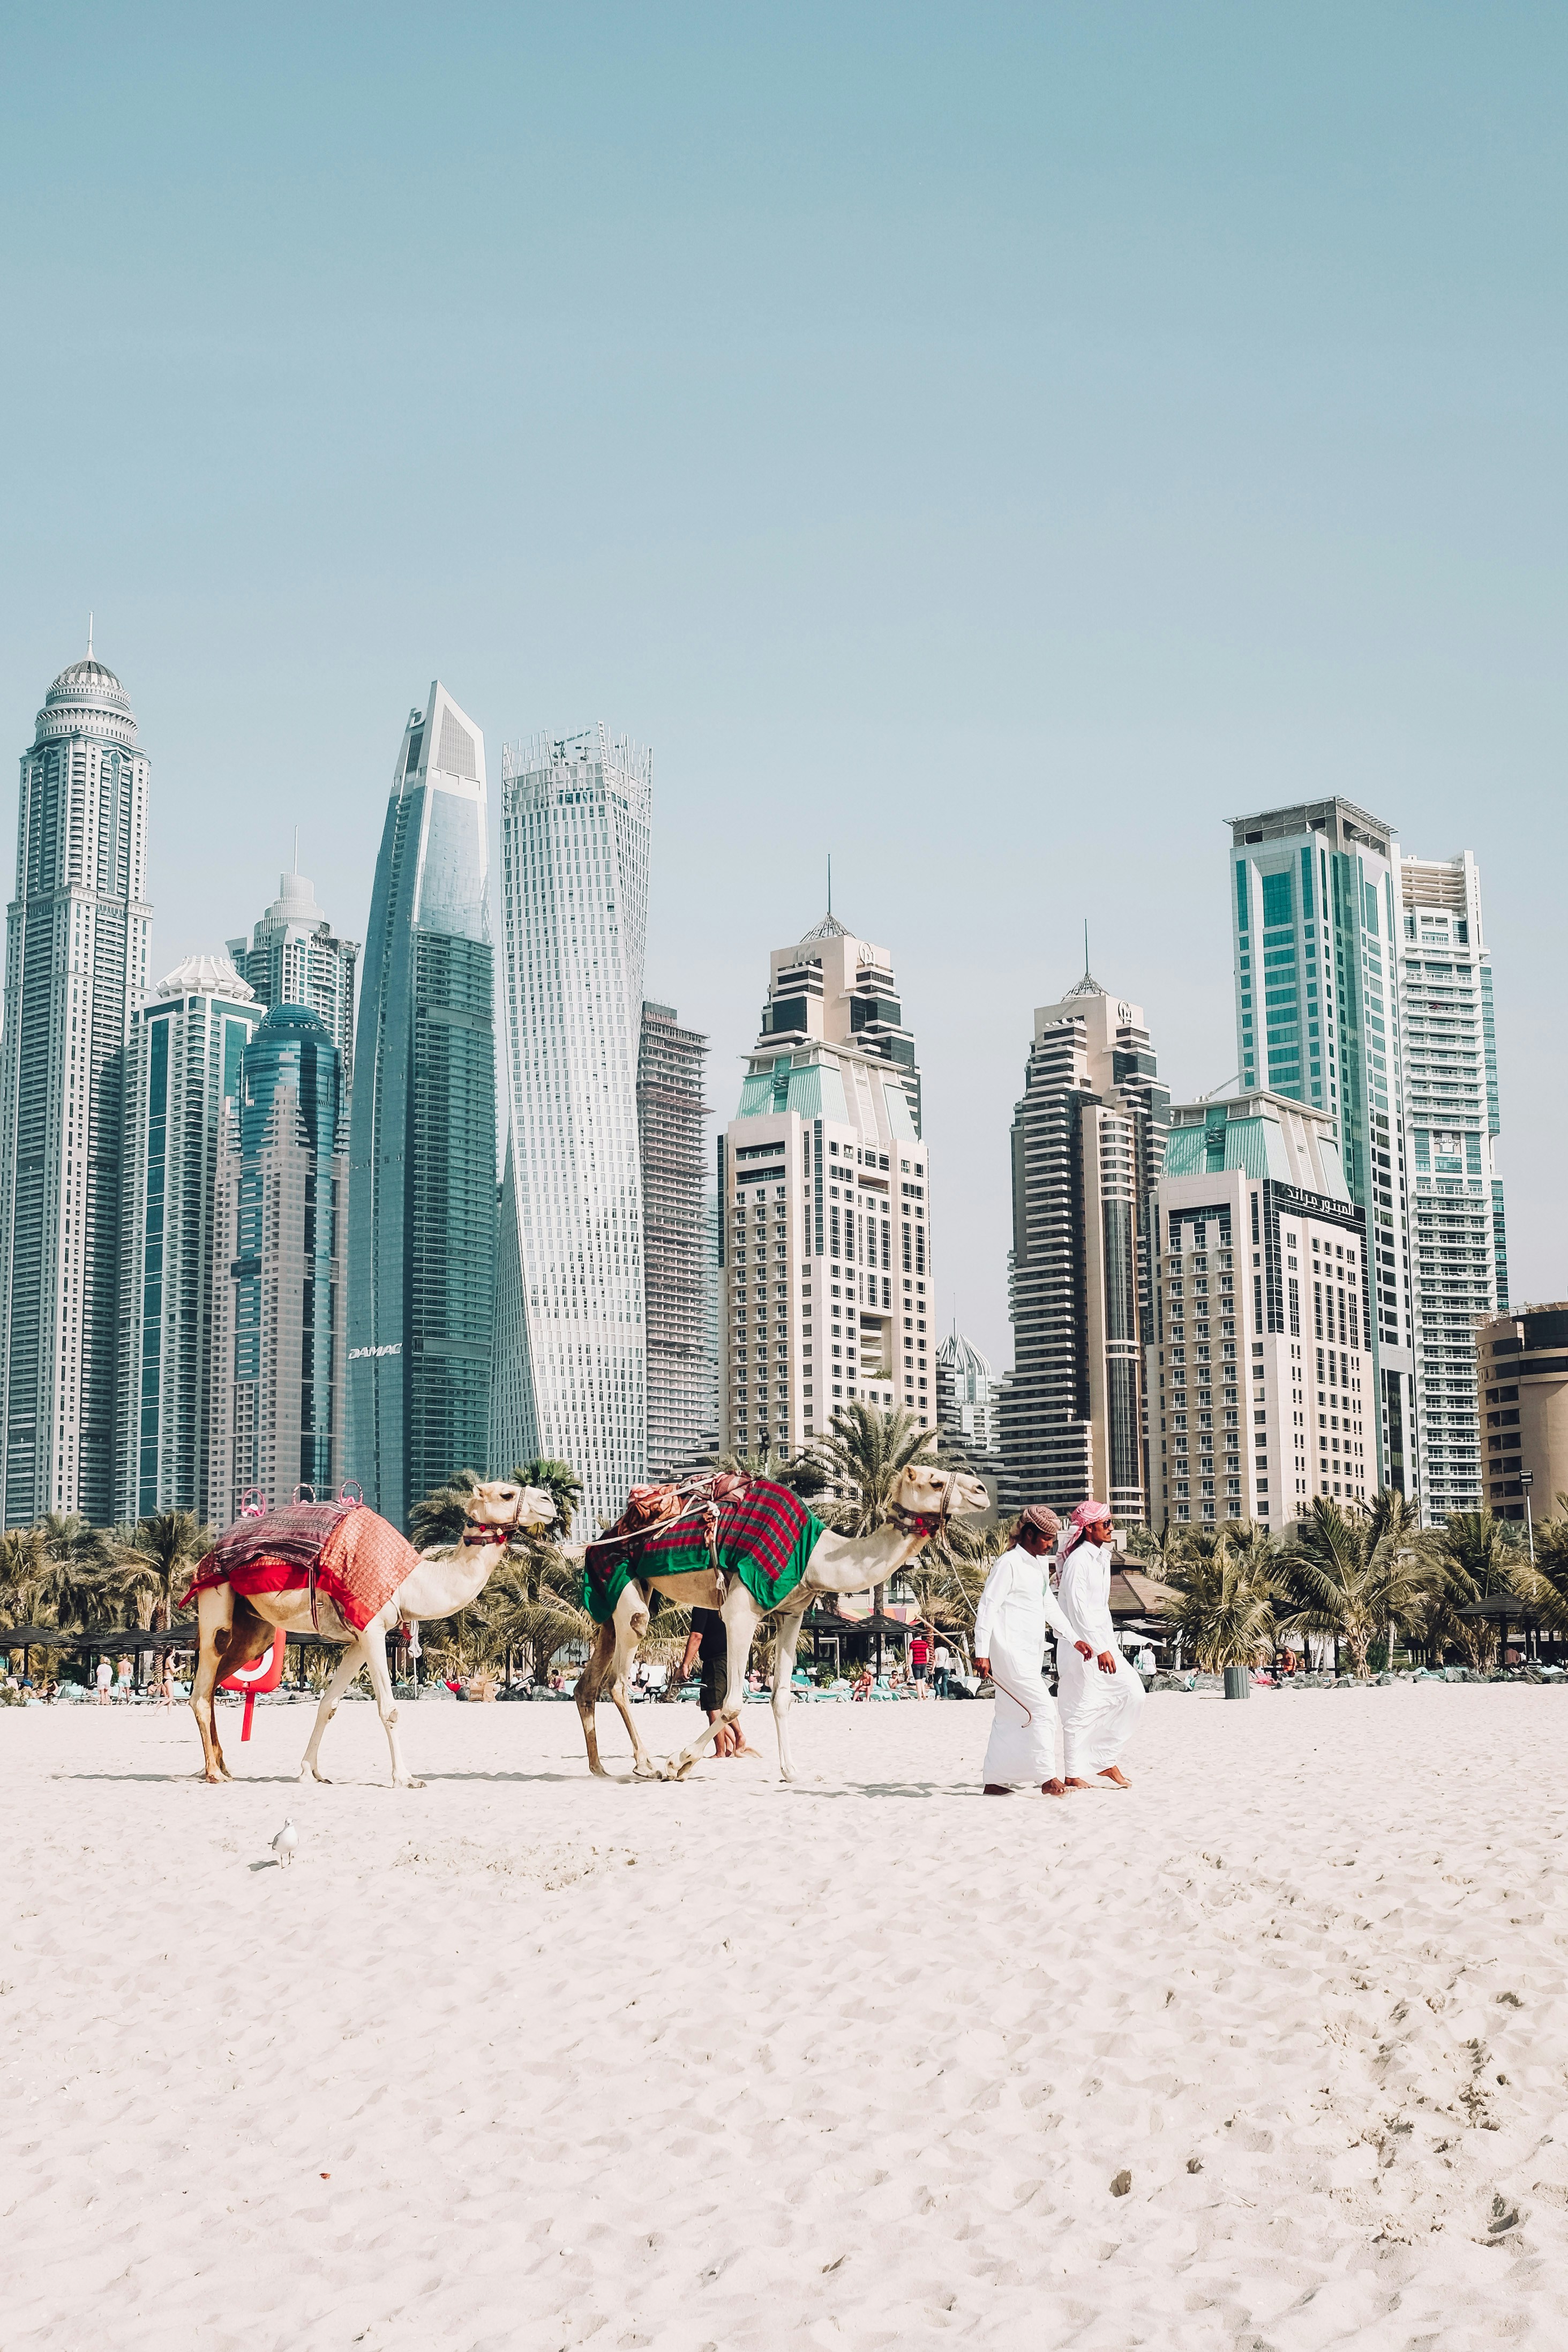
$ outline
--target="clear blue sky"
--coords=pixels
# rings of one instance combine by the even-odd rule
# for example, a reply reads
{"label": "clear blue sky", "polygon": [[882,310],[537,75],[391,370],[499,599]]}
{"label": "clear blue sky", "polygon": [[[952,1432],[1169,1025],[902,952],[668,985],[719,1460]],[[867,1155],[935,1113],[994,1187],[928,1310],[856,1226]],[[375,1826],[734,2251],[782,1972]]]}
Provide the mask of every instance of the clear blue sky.
{"label": "clear blue sky", "polygon": [[1563,1241],[1564,240],[1568,16],[1550,6],[875,5],[81,8],[9,12],[5,35],[0,704],[19,752],[48,678],[81,648],[89,604],[152,752],[156,969],[254,921],[301,826],[301,858],[332,919],[359,937],[401,723],[437,673],[485,728],[497,802],[502,739],[607,721],[653,744],[658,803],[648,988],[713,1034],[715,1108],[728,1116],[774,945],[821,914],[828,849],[844,919],[891,948],[924,1064],[944,1307],[1006,1362],[1007,1134],[1035,1005],[1076,977],[1086,911],[1098,977],[1143,1004],[1177,1095],[1209,1087],[1234,1068],[1223,816],[1337,788],[1388,818],[1415,854],[1479,853],[1494,953],[1515,1296],[1568,1292]]}

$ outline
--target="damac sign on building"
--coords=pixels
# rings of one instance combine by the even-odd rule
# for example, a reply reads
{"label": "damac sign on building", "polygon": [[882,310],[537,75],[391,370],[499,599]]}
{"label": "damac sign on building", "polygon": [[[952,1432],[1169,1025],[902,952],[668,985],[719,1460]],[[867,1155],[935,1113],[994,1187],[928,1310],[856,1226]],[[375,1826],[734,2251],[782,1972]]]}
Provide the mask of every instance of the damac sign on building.
{"label": "damac sign on building", "polygon": [[375,1346],[370,1346],[349,1349],[348,1354],[349,1360],[402,1355],[402,1342]]}

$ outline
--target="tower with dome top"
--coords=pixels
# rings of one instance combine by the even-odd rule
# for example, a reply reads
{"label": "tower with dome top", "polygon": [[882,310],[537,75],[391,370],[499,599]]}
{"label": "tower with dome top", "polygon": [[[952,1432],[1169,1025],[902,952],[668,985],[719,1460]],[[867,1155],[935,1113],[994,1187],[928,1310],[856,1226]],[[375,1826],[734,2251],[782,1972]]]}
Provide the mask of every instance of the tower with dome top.
{"label": "tower with dome top", "polygon": [[4,1035],[0,1050],[0,1391],[5,1451],[0,1489],[5,1527],[27,1525],[46,1511],[78,1512],[98,1525],[113,1517],[125,1061],[131,1010],[146,987],[151,908],[144,898],[149,767],[128,695],[117,676],[91,655],[65,667],[50,687],[20,762],[16,887],[8,909]]}

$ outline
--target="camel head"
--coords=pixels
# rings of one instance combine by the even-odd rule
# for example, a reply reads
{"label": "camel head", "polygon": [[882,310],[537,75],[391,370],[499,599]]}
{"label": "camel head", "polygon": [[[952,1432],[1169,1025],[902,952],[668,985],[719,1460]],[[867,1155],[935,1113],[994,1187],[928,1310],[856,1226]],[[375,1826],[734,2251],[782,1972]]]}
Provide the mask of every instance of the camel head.
{"label": "camel head", "polygon": [[984,1513],[989,1507],[990,1497],[981,1480],[967,1472],[912,1464],[902,1472],[890,1496],[890,1509],[907,1517],[930,1520],[933,1534],[939,1519],[953,1517],[968,1517]]}
{"label": "camel head", "polygon": [[465,1544],[505,1543],[512,1535],[549,1525],[557,1516],[555,1504],[547,1492],[506,1480],[492,1480],[476,1485],[471,1493]]}

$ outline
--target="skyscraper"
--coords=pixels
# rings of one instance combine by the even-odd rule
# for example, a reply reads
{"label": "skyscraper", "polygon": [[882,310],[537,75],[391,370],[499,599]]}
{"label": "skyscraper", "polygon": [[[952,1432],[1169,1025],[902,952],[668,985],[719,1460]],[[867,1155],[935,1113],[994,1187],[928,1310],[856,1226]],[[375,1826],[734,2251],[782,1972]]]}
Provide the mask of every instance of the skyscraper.
{"label": "skyscraper", "polygon": [[1087,972],[1061,1002],[1037,1009],[1024,1096],[1016,1108],[1012,1131],[1013,1244],[1009,1258],[1009,1310],[1015,1342],[1015,1369],[999,1399],[1006,1507],[1042,1501],[1061,1510],[1092,1496],[1108,1501],[1120,1523],[1142,1524],[1146,1515],[1147,1480],[1143,1358],[1150,1301],[1149,1206],[1163,1151],[1169,1094],[1157,1083],[1155,1060],[1141,1008],[1109,997]]}
{"label": "skyscraper", "polygon": [[1318,1497],[1365,1503],[1376,1486],[1377,1423],[1364,1213],[1349,1199],[1332,1114],[1261,1089],[1229,1098],[1203,1100],[1173,1109],[1156,1191],[1154,1231],[1155,1297],[1147,1340],[1152,1521],[1209,1523],[1246,1517],[1278,1531]]}
{"label": "skyscraper", "polygon": [[998,1384],[992,1366],[980,1349],[954,1328],[936,1351],[937,1425],[973,1462],[995,1458],[1000,1447]]}
{"label": "skyscraper", "polygon": [[637,1096],[652,798],[650,753],[600,727],[571,739],[542,739],[504,750],[502,835],[506,1014],[511,1106],[508,1179],[502,1194],[502,1291],[518,1298],[517,1344],[498,1366],[492,1455],[508,1466],[540,1454],[570,1461],[583,1479],[586,1515],[620,1513],[629,1487],[645,1476],[647,1431],[643,1203]]}
{"label": "skyscraper", "polygon": [[132,1014],[126,1077],[120,1322],[120,1381],[115,1517],[124,1521],[165,1509],[205,1510],[211,1484],[210,1452],[217,1387],[228,1374],[214,1347],[214,1317],[229,1277],[229,1260],[217,1258],[221,1171],[228,1144],[225,1108],[238,1103],[243,1053],[265,1009],[231,963],[222,959],[192,956],[166,976],[149,1003]]}
{"label": "skyscraper", "polygon": [[1374,1349],[1378,1371],[1379,1462],[1377,1482],[1415,1493],[1418,1469],[1406,1172],[1401,1135],[1401,1033],[1396,962],[1402,919],[1398,845],[1385,823],[1336,796],[1232,820],[1230,899],[1235,950],[1239,1061],[1243,1090],[1262,1087],[1327,1110],[1336,1120],[1343,1170],[1352,1199],[1365,1213],[1374,1286]]}
{"label": "skyscraper", "polygon": [[920,1081],[888,951],[857,939],[831,913],[799,943],[773,951],[758,1042],[748,1057],[737,1113],[721,1139],[718,1152],[723,1304],[720,1376],[720,1443],[738,1453],[796,1449],[830,1428],[836,1407],[858,1399],[887,1410],[902,1404],[936,1427],[934,1297],[928,1154],[919,1130]]}
{"label": "skyscraper", "polygon": [[90,653],[54,680],[20,765],[16,895],[8,910],[4,1044],[0,1051],[0,1388],[4,1431],[4,1517],[6,1526],[26,1524],[47,1510],[78,1511],[101,1525],[113,1513],[124,1058],[131,1006],[146,985],[150,908],[144,898],[148,762],[124,688]]}
{"label": "skyscraper", "polygon": [[677,1024],[674,1007],[643,1003],[636,1087],[643,1193],[647,1378],[647,1469],[651,1478],[668,1478],[695,1459],[713,1427],[716,1366],[708,1354],[706,1161],[704,1147],[706,1037]]}
{"label": "skyscraper", "polygon": [[1399,953],[1404,1059],[1404,1146],[1414,1223],[1411,1251],[1423,1517],[1434,1525],[1451,1513],[1485,1508],[1481,1418],[1478,1396],[1477,1326],[1509,1307],[1503,1196],[1495,1155],[1500,1123],[1490,958],[1483,933],[1479,873],[1474,856],[1467,851],[1448,861],[1399,860],[1403,932]]}
{"label": "skyscraper", "polygon": [[372,1507],[401,1526],[413,1502],[460,1467],[485,1468],[487,1451],[497,1233],[493,965],[489,917],[484,740],[478,730],[435,681],[423,709],[411,711],[397,758],[374,882],[356,1044],[350,1133],[348,1353],[350,1469]]}
{"label": "skyscraper", "polygon": [[309,1006],[318,1014],[341,1054],[345,1087],[351,1087],[352,1073],[355,972],[361,947],[337,935],[316,902],[312,883],[296,871],[281,874],[279,895],[257,921],[248,942],[243,935],[226,942],[230,958],[263,1008],[284,1003]]}
{"label": "skyscraper", "polygon": [[225,1098],[225,1139],[216,1191],[213,1413],[205,1513],[220,1526],[236,1517],[246,1490],[257,1486],[273,1507],[288,1502],[301,1483],[321,1499],[337,1492],[342,1475],[345,1127],[340,1053],[318,1015],[307,1006],[271,1007],[241,1052],[238,1092]]}

